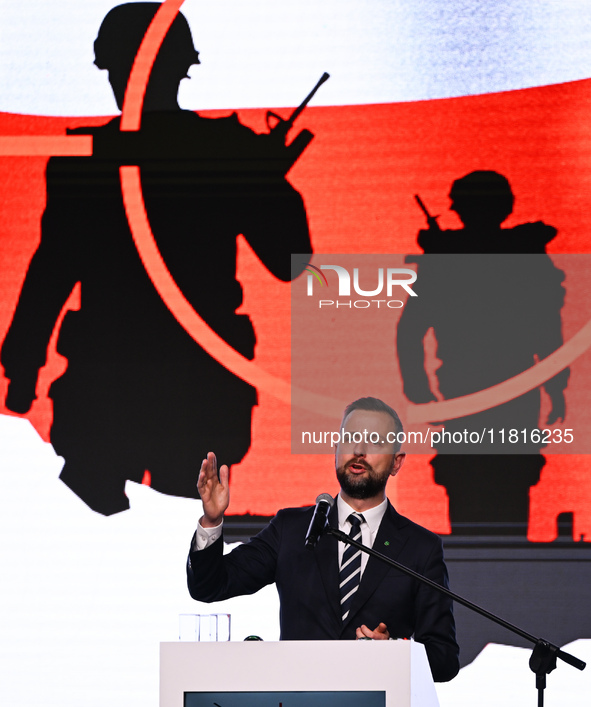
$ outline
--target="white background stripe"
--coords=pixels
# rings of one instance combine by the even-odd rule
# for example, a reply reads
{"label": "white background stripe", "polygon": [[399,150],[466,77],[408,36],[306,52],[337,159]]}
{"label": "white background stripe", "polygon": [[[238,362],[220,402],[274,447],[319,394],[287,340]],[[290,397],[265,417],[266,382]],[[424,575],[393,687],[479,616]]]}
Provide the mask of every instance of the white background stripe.
{"label": "white background stripe", "polygon": [[[182,107],[193,109],[297,105],[324,71],[331,73],[331,79],[314,100],[317,106],[417,100],[513,89],[585,78],[591,75],[591,3],[586,0],[424,0],[299,0],[293,4],[274,0],[187,0],[183,10],[191,25],[196,46],[201,53],[202,65],[191,68],[191,80],[182,82]],[[39,0],[0,0],[0,80],[0,111],[49,115],[108,115],[117,111],[105,75],[94,67],[92,45],[102,18],[117,3],[110,0],[65,0],[56,3]]]}

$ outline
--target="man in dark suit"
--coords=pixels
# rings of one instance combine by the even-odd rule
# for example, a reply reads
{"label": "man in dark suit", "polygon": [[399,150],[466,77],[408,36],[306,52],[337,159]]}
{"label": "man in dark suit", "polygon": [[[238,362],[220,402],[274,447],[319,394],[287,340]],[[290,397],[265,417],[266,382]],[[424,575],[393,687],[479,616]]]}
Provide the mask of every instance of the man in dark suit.
{"label": "man in dark suit", "polygon": [[[218,472],[216,457],[211,451],[201,465],[198,486],[204,512],[192,542],[187,566],[189,591],[194,599],[207,602],[218,601],[234,596],[254,593],[267,584],[276,583],[280,599],[281,640],[302,640],[414,638],[425,645],[433,676],[436,681],[448,681],[458,673],[459,662],[451,600],[398,571],[325,535],[311,552],[304,543],[314,508],[284,509],[252,540],[223,556],[222,519],[229,504],[228,469],[224,464]],[[336,473],[341,489],[328,517],[330,523],[383,553],[446,587],[447,575],[440,538],[398,514],[387,499],[385,491],[388,479],[399,472],[405,457],[398,442],[402,426],[395,411],[377,398],[362,398],[350,404],[344,412],[341,437],[336,456]]]}

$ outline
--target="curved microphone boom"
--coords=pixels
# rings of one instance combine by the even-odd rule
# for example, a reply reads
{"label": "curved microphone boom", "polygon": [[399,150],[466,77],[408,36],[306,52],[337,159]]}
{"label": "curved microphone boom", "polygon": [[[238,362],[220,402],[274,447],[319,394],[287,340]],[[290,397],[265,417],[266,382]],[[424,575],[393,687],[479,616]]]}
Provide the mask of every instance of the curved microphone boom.
{"label": "curved microphone boom", "polygon": [[334,503],[334,499],[327,493],[321,493],[316,499],[316,506],[305,539],[305,546],[309,548],[314,548],[323,532],[328,522],[328,515]]}

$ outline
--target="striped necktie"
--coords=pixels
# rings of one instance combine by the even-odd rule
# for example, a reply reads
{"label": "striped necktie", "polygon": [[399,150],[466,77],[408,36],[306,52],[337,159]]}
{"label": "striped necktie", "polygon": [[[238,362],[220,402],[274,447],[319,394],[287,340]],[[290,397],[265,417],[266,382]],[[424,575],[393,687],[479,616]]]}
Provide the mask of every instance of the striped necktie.
{"label": "striped necktie", "polygon": [[[347,545],[343,555],[339,578],[341,599],[341,613],[343,622],[347,618],[352,602],[355,593],[359,586],[361,574],[361,551],[351,545]],[[351,524],[351,530],[348,537],[359,542],[361,541],[361,523],[365,521],[363,515],[355,513],[351,513],[347,519]]]}

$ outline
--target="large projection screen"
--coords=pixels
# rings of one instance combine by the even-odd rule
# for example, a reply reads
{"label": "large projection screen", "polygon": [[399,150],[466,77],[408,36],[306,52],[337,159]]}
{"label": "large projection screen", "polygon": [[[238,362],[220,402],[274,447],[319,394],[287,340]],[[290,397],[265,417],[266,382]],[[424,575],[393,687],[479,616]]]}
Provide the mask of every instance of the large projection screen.
{"label": "large projection screen", "polygon": [[[254,633],[269,642],[279,638],[278,601],[274,587],[208,607],[191,600],[186,589],[185,559],[202,508],[195,487],[200,461],[210,448],[232,467],[227,546],[281,508],[311,505],[319,492],[337,493],[333,448],[295,448],[294,435],[310,419],[309,433],[336,429],[344,405],[366,394],[390,400],[413,431],[459,420],[426,409],[495,388],[483,415],[534,391],[527,425],[487,425],[484,438],[500,438],[504,447],[485,459],[481,449],[464,450],[456,468],[437,447],[410,449],[403,469],[387,489],[396,510],[443,537],[452,588],[588,661],[591,657],[591,613],[587,599],[591,561],[591,469],[587,448],[591,375],[588,204],[590,190],[591,6],[582,0],[449,0],[352,0],[317,2],[166,0],[132,73],[131,66],[156,7],[140,2],[105,24],[114,0],[50,3],[39,0],[2,0],[0,31],[0,462],[1,590],[0,702],[12,705],[157,706],[159,643],[177,641],[179,614],[224,612],[232,614],[232,642]],[[456,611],[463,669],[453,682],[437,686],[441,706],[534,699],[527,644]],[[467,257],[508,252],[535,258],[528,281],[502,266],[484,264],[450,320],[407,304],[413,295],[382,290],[387,319],[370,319],[360,301],[378,300],[376,273],[390,267],[418,273],[417,292],[424,297],[428,253]],[[591,676],[562,665],[548,679],[547,704],[587,705]],[[280,129],[326,71],[329,75],[286,134],[292,151],[283,152]],[[491,280],[493,303],[467,314]],[[514,377],[532,373],[535,382],[505,394]],[[341,283],[336,266],[350,272],[350,294],[339,294]],[[162,34],[171,23],[176,33],[171,51]],[[485,215],[500,198],[502,216]]]}

